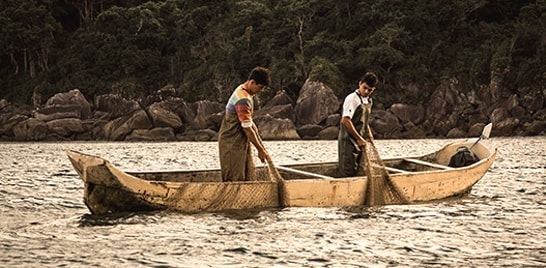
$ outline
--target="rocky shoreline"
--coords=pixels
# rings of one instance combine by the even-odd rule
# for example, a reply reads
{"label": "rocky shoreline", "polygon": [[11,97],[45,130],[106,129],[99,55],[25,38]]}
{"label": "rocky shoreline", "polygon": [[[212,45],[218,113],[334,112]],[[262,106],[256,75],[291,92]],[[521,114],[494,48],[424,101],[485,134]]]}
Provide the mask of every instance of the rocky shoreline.
{"label": "rocky shoreline", "polygon": [[[98,96],[90,103],[78,89],[54,95],[44,104],[31,109],[16,107],[4,99],[0,100],[0,141],[58,141],[81,140],[122,141],[213,141],[217,139],[225,104],[206,100],[190,103],[176,96],[174,88],[164,88],[138,101],[125,99],[117,95],[109,94]],[[486,90],[464,94],[457,80],[452,79],[442,84],[422,106],[397,103],[387,107],[375,102],[370,123],[376,138],[385,139],[444,138],[455,138],[479,136],[483,127],[489,122],[493,123],[492,136],[533,136],[546,134],[546,99],[544,91],[537,96],[515,94],[505,98],[494,97]],[[320,82],[307,81],[302,88],[298,97],[295,101],[282,91],[263,106],[256,102],[254,119],[264,140],[303,140],[310,139],[333,140],[338,136],[342,100],[336,97],[332,89]]]}

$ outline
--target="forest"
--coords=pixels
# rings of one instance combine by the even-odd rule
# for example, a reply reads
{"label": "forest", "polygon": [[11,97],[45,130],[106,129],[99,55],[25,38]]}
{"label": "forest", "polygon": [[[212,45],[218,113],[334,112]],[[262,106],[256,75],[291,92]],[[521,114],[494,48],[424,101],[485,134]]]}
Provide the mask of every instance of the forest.
{"label": "forest", "polygon": [[1,0],[0,5],[0,97],[18,105],[30,107],[38,105],[54,94],[77,88],[90,100],[101,94],[118,94],[126,98],[137,99],[168,86],[176,89],[177,93],[187,101],[207,100],[226,101],[235,86],[245,80],[249,70],[255,66],[266,66],[272,71],[272,84],[263,98],[270,98],[280,89],[295,97],[307,79],[324,82],[341,98],[357,86],[358,79],[364,71],[375,71],[381,81],[376,99],[387,105],[398,102],[422,104],[443,80],[454,78],[464,85],[465,90],[493,90],[491,84],[500,85],[492,95],[500,97],[520,93],[530,95],[544,93],[546,81],[546,0],[459,0],[455,1],[435,0],[414,1],[398,0],[340,0],[336,1],[300,0],[176,0],[154,1],[128,0]]}

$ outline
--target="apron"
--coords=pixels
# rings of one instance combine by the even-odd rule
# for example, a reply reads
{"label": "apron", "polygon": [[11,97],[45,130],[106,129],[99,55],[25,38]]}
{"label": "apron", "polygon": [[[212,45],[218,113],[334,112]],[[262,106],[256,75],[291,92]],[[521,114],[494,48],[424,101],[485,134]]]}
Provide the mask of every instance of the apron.
{"label": "apron", "polygon": [[[343,126],[340,126],[340,129],[338,137],[338,148],[339,170],[342,177],[348,177],[356,175],[362,152],[356,145],[356,143]],[[361,105],[356,110],[351,120],[356,130],[365,140],[369,140],[367,129],[371,112],[372,102],[364,103],[361,96],[359,95],[361,101]]]}
{"label": "apron", "polygon": [[219,134],[219,145],[220,163],[223,181],[244,181],[255,180],[254,165],[250,143],[247,138],[238,119],[237,115],[226,112],[222,122]]}

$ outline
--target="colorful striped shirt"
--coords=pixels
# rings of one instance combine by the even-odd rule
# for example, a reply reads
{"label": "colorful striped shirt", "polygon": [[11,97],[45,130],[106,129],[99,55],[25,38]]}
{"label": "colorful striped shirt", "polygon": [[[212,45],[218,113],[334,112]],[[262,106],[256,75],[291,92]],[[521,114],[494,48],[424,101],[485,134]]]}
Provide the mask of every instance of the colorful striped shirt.
{"label": "colorful striped shirt", "polygon": [[226,112],[233,114],[237,114],[238,119],[241,123],[241,126],[245,128],[252,126],[253,100],[251,95],[247,91],[243,89],[243,85],[239,85],[234,91],[231,96],[226,106]]}

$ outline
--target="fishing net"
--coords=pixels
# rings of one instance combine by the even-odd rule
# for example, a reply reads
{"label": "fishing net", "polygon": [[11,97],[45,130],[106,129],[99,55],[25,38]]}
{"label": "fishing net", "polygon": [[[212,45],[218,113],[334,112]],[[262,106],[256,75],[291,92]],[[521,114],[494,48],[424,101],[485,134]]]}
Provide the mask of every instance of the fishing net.
{"label": "fishing net", "polygon": [[252,153],[249,153],[249,158],[252,163],[250,167],[249,172],[254,180],[260,180],[262,181],[267,180],[272,182],[277,183],[278,189],[278,198],[280,207],[287,207],[287,192],[285,186],[285,181],[280,174],[278,170],[275,166],[270,156],[266,158],[267,165],[262,168],[256,168],[254,163],[255,161],[252,156]]}
{"label": "fishing net", "polygon": [[357,175],[361,176],[366,175],[368,178],[368,185],[365,197],[365,205],[373,206],[395,204],[407,204],[408,202],[402,193],[392,181],[386,168],[373,142],[368,142],[367,140],[365,148],[361,155]]}

